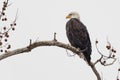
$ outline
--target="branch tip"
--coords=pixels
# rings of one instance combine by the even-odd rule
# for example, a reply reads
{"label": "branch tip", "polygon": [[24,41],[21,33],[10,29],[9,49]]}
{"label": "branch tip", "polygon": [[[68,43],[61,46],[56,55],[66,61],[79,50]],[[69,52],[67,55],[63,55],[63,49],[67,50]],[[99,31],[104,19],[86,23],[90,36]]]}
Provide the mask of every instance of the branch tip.
{"label": "branch tip", "polygon": [[27,46],[29,52],[30,51],[33,49],[31,47],[32,43],[32,39],[30,39],[29,46]]}
{"label": "branch tip", "polygon": [[56,36],[56,32],[54,32],[54,41],[57,41]]}

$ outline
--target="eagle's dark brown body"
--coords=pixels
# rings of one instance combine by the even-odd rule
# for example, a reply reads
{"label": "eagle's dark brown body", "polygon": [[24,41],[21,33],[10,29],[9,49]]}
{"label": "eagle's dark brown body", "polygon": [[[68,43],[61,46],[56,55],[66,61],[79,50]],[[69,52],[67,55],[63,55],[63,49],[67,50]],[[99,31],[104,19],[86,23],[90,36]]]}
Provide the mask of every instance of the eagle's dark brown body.
{"label": "eagle's dark brown body", "polygon": [[91,50],[92,52],[91,47],[91,43],[88,32],[85,25],[79,20],[75,18],[72,18],[67,22],[66,27],[66,32],[68,39],[72,46],[77,47],[75,48],[80,48],[82,50],[86,49],[83,53],[85,57],[88,62],[89,63],[91,59],[90,54],[91,56]]}

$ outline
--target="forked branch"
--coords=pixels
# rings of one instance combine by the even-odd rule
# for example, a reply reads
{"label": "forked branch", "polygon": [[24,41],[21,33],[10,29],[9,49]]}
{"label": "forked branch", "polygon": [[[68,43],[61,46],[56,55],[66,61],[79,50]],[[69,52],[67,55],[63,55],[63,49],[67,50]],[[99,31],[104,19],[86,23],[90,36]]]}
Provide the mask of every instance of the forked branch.
{"label": "forked branch", "polygon": [[[110,42],[107,40],[107,43],[106,48],[109,52],[109,55],[107,56],[102,53],[98,48],[98,41],[96,39],[95,45],[97,50],[101,57],[97,60],[96,61],[94,64],[95,65],[99,62],[102,64],[100,65],[107,66],[114,64],[117,59],[116,57],[115,59],[115,56],[116,50],[112,47]],[[110,61],[112,62],[106,63],[107,60],[110,60],[109,59],[113,61]]]}

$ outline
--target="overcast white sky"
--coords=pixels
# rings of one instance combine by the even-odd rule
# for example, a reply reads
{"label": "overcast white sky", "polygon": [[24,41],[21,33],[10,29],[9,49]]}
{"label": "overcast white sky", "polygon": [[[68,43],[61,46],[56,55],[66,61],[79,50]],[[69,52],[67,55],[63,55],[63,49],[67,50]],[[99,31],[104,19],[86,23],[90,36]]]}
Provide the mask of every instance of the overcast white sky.
{"label": "overcast white sky", "polygon": [[[95,42],[96,38],[98,39],[100,44],[99,47],[105,55],[107,51],[105,51],[106,39],[108,37],[111,43],[117,51],[117,57],[120,57],[119,55],[120,49],[120,39],[119,35],[120,33],[119,29],[120,25],[120,0],[16,0],[10,0],[10,3],[13,3],[8,9],[7,13],[9,18],[14,18],[16,14],[17,9],[19,9],[18,15],[19,15],[17,22],[16,32],[10,33],[12,34],[9,40],[12,46],[12,49],[16,49],[22,47],[23,47],[29,44],[29,39],[32,39],[34,42],[36,39],[41,40],[52,40],[53,38],[53,33],[56,32],[58,41],[64,42],[65,43],[69,43],[66,37],[65,26],[67,21],[65,18],[68,13],[72,11],[77,11],[80,15],[81,21],[86,25],[89,32],[92,43],[92,61],[94,61],[97,57],[98,59],[98,54],[97,54],[94,42]],[[96,80],[96,77],[91,70],[87,64],[81,59],[77,56],[72,57],[68,57],[65,50],[57,47],[40,47],[38,48],[31,51],[31,52],[10,57],[0,61],[0,79],[3,80]],[[103,75],[104,80],[115,80],[117,69],[117,65],[106,67],[100,66],[99,64],[96,66],[99,71],[101,75]],[[0,6],[1,4],[3,0],[0,0]]]}

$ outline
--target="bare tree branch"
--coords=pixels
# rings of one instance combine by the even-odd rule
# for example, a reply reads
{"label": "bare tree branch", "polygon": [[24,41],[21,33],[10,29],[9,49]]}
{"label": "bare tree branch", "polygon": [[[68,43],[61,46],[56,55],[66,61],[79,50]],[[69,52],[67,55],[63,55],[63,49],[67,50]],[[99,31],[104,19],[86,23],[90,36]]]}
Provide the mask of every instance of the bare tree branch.
{"label": "bare tree branch", "polygon": [[[59,47],[72,51],[72,52],[77,54],[80,58],[84,58],[84,55],[83,55],[81,50],[74,47],[70,45],[60,42],[59,42],[55,40],[49,41],[41,41],[32,43],[31,39],[30,41],[30,45],[29,45],[25,47],[21,48],[11,51],[9,51],[1,55],[0,56],[0,60],[4,59],[11,56],[23,53],[29,52],[35,48],[45,46],[55,46]],[[88,65],[90,66],[97,77],[98,80],[101,80],[100,76],[98,72],[92,62]]]}
{"label": "bare tree branch", "polygon": [[[106,47],[109,52],[109,55],[107,56],[102,54],[102,53],[98,48],[97,43],[98,45],[98,43],[97,39],[95,45],[97,50],[101,57],[97,60],[96,61],[95,63],[94,61],[94,65],[95,65],[99,62],[102,64],[100,65],[107,66],[114,64],[117,59],[116,57],[115,59],[115,56],[116,50],[112,48],[114,47],[111,47],[111,43],[107,40],[107,46]],[[110,59],[114,60],[113,61],[109,63],[106,63],[107,59],[108,61]]]}
{"label": "bare tree branch", "polygon": [[92,70],[96,76],[97,78],[97,80],[101,80],[101,79],[100,75],[95,67],[95,66],[92,62],[89,64]]}
{"label": "bare tree branch", "polygon": [[12,51],[8,51],[8,52],[1,55],[0,56],[0,60],[1,60],[10,56],[22,53],[28,52],[37,47],[44,46],[56,46],[67,49],[79,55],[80,56],[84,56],[80,53],[82,52],[80,51],[74,47],[71,46],[67,44],[64,44],[64,43],[52,40],[53,41],[42,41],[31,43],[31,42],[30,40],[30,45],[23,48],[17,49]]}

